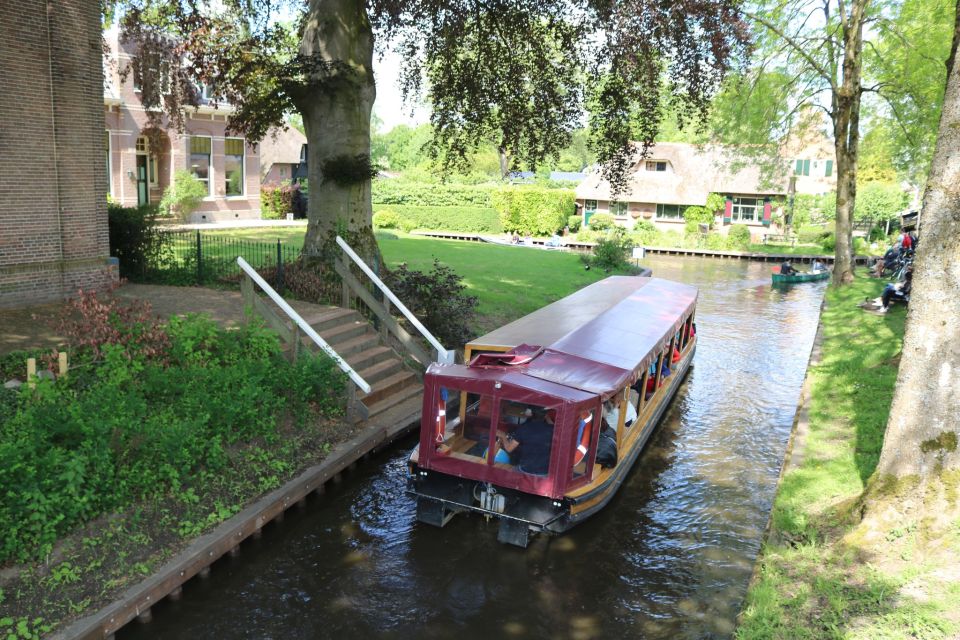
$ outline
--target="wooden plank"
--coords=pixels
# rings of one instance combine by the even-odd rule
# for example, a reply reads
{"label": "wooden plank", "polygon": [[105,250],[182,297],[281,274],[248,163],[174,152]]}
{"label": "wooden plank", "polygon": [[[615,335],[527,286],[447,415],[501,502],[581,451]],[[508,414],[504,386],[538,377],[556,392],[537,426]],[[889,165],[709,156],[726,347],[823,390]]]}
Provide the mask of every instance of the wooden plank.
{"label": "wooden plank", "polygon": [[351,440],[336,446],[325,461],[309,468],[282,487],[270,493],[220,525],[213,531],[198,538],[152,576],[125,591],[115,602],[59,631],[52,636],[51,640],[100,640],[111,635],[185,583],[290,507],[374,449],[387,443],[419,424],[418,415],[416,421],[406,425],[372,425]]}
{"label": "wooden plank", "polygon": [[293,334],[286,322],[285,322],[258,296],[254,296],[253,301],[253,308],[265,321],[269,327],[278,333],[283,340],[289,344],[294,340]]}
{"label": "wooden plank", "polygon": [[342,278],[344,282],[376,315],[412,356],[426,368],[434,361],[411,335],[400,325],[398,321],[389,314],[386,309],[342,264],[338,262],[335,266],[336,271]]}
{"label": "wooden plank", "polygon": [[240,282],[242,298],[243,298],[245,310],[245,316],[248,317],[255,312],[254,305],[254,299],[256,298],[253,281],[245,272],[244,275]]}

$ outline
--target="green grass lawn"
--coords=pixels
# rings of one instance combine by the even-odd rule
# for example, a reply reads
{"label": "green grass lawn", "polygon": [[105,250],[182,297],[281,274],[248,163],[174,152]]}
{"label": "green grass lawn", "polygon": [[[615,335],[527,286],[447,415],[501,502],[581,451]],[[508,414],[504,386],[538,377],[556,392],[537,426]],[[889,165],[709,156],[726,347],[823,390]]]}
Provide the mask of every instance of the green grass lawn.
{"label": "green grass lawn", "polygon": [[954,523],[953,533],[927,546],[922,523],[905,518],[890,530],[876,532],[870,541],[860,527],[858,501],[877,465],[896,380],[905,319],[905,307],[897,305],[886,316],[874,316],[859,309],[856,304],[879,293],[884,282],[860,276],[850,287],[828,290],[822,321],[823,339],[821,360],[807,372],[812,384],[809,402],[809,429],[805,447],[792,455],[803,457],[799,465],[784,474],[773,506],[771,536],[761,551],[757,577],[749,591],[736,638],[740,640],[754,639],[853,638],[957,638],[959,633],[960,587],[937,571],[960,553],[960,522]]}
{"label": "green grass lawn", "polygon": [[424,237],[380,233],[379,237],[381,250],[387,263],[393,267],[405,261],[412,269],[429,270],[435,259],[449,266],[463,277],[470,294],[478,297],[479,331],[485,332],[540,308],[608,275],[601,271],[593,269],[586,271],[578,256],[573,253],[545,251],[536,249],[502,246],[472,242],[438,240]]}

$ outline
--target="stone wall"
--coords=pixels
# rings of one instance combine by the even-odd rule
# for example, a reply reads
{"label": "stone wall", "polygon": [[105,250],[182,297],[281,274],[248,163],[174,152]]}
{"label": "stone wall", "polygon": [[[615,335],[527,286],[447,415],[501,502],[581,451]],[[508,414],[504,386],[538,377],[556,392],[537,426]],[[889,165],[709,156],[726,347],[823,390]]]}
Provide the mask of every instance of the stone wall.
{"label": "stone wall", "polygon": [[100,3],[89,0],[22,0],[0,3],[0,308],[60,298],[74,293],[77,288],[99,288],[116,279],[116,273],[106,265],[109,251],[106,205],[106,163],[104,133],[102,57]]}

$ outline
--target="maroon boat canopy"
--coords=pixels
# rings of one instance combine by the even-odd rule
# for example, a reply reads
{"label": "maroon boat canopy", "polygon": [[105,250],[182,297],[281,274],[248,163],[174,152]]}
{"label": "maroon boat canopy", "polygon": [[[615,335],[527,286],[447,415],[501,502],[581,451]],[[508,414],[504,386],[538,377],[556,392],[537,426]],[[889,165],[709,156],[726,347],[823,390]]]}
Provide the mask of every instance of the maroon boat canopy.
{"label": "maroon boat canopy", "polygon": [[[655,278],[615,276],[594,284],[574,294],[470,343],[476,349],[493,346],[512,348],[505,354],[480,354],[470,364],[470,368],[505,367],[539,379],[608,397],[640,376],[667,345],[696,303],[698,290],[692,286]],[[558,327],[569,327],[571,315],[581,323],[542,348],[530,344],[544,344],[535,340],[556,333]]]}

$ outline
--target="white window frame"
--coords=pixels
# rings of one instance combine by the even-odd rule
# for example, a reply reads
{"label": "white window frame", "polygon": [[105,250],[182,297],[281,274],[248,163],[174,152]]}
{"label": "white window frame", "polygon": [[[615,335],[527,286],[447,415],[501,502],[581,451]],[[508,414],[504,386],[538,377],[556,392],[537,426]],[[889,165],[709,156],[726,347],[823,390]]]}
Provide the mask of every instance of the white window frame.
{"label": "white window frame", "polygon": [[[212,199],[214,195],[213,187],[215,183],[215,175],[213,159],[213,136],[195,135],[192,134],[188,136],[187,160],[189,164],[193,154],[192,149],[192,138],[207,138],[210,142],[210,150],[208,156],[208,176],[207,180],[208,184],[208,194],[205,199]],[[192,172],[192,168],[188,164],[188,169]],[[196,178],[202,182],[206,180],[198,178]]]}
{"label": "white window frame", "polygon": [[665,172],[667,169],[667,162],[658,160],[647,160],[645,164],[645,171],[661,172]]}
{"label": "white window frame", "polygon": [[615,217],[626,217],[629,212],[629,203],[621,201],[610,201],[609,208],[610,214]]}
{"label": "white window frame", "polygon": [[[756,223],[762,221],[763,199],[758,197],[732,197],[731,220],[734,223]],[[744,204],[742,200],[753,200],[755,204]],[[752,214],[751,218],[744,217],[748,211]]]}
{"label": "white window frame", "polygon": [[595,213],[597,211],[598,201],[595,199],[586,199],[584,202],[584,209],[585,213],[587,212],[591,212]]}
{"label": "white window frame", "polygon": [[[137,137],[135,144],[135,155],[145,155],[147,159],[147,178],[148,188],[159,186],[159,172],[157,159],[151,150],[148,137],[142,135]],[[141,146],[141,139],[143,143]]]}
{"label": "white window frame", "polygon": [[246,157],[246,148],[245,138],[225,137],[224,140],[224,160],[225,178],[226,176],[226,160],[228,155],[226,151],[226,142],[229,140],[239,140],[241,143],[242,154],[240,157],[241,175],[240,186],[240,194],[230,194],[226,193],[226,181],[225,184],[225,196],[229,198],[242,198],[247,196],[245,187],[246,175],[246,169],[245,165]]}
{"label": "white window frame", "polygon": [[[655,218],[659,220],[675,220],[684,221],[684,212],[686,205],[658,203],[656,206]],[[677,214],[676,216],[666,214],[666,207],[676,208]]]}

